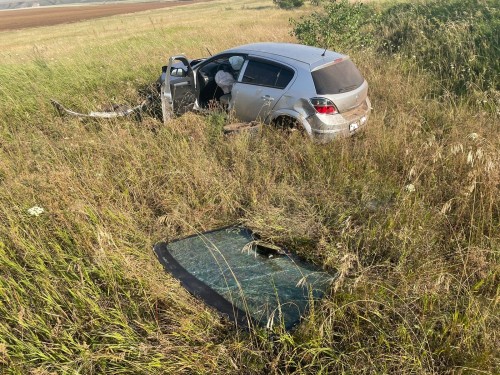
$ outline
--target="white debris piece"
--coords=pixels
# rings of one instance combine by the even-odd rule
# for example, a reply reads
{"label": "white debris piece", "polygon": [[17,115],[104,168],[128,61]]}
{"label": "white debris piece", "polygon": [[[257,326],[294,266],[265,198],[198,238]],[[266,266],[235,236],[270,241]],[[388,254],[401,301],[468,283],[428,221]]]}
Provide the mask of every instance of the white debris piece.
{"label": "white debris piece", "polygon": [[44,211],[44,209],[42,207],[38,206],[35,205],[27,210],[28,214],[32,216],[37,216],[41,215]]}
{"label": "white debris piece", "polygon": [[405,186],[405,190],[411,193],[414,192],[415,192],[415,186],[413,184],[409,184]]}

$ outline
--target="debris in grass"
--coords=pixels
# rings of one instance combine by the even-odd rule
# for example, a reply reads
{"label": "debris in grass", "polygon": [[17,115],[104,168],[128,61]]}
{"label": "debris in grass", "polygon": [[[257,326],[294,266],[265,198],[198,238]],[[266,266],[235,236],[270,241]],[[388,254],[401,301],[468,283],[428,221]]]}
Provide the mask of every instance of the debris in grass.
{"label": "debris in grass", "polygon": [[415,192],[415,186],[413,184],[409,184],[405,186],[405,190],[410,193]]}
{"label": "debris in grass", "polygon": [[112,110],[99,112],[97,111],[93,111],[87,114],[77,112],[66,108],[56,100],[52,99],[51,98],[51,102],[54,106],[61,116],[66,114],[69,115],[82,118],[101,118],[108,119],[127,116],[138,113],[144,110],[149,106],[152,101],[152,97],[148,96],[147,98],[138,105],[134,107],[130,107],[126,105],[114,105]]}
{"label": "debris in grass", "polygon": [[259,131],[260,128],[261,130],[262,125],[255,121],[251,121],[253,122],[245,123],[235,123],[229,124],[223,127],[224,133],[227,134],[234,134],[248,131],[253,133]]}
{"label": "debris in grass", "polygon": [[40,216],[45,211],[42,207],[35,205],[27,210],[27,213],[32,216]]}
{"label": "debris in grass", "polygon": [[314,301],[321,299],[330,288],[335,276],[330,274],[275,245],[261,240],[257,234],[245,227],[233,226],[197,234],[167,243],[162,242],[155,245],[154,251],[167,272],[180,281],[183,287],[228,318],[241,328],[246,329],[254,325],[270,328],[277,324],[288,330],[296,326]]}
{"label": "debris in grass", "polygon": [[469,139],[473,140],[477,140],[479,137],[480,136],[476,133],[470,133],[468,136]]}
{"label": "debris in grass", "polygon": [[[99,118],[108,119],[128,116],[134,114],[139,114],[149,108],[153,103],[153,98],[149,95],[146,100],[145,100],[135,107],[130,107],[127,105],[113,105],[109,110],[101,111],[93,111],[87,114],[77,112],[64,107],[61,103],[51,98],[51,102],[61,116],[66,115],[81,118]],[[250,122],[242,122],[229,124],[223,127],[223,132],[227,135],[245,132],[256,133],[261,129],[262,124],[256,121]]]}

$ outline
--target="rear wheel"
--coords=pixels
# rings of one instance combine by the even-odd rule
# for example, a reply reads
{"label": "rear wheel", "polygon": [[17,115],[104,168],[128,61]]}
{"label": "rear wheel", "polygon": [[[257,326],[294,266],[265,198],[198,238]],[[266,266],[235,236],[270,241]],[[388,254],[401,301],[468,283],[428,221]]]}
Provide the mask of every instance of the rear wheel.
{"label": "rear wheel", "polygon": [[273,121],[273,125],[278,129],[287,133],[299,132],[302,133],[304,132],[304,129],[301,123],[296,119],[292,117],[288,116],[279,116]]}

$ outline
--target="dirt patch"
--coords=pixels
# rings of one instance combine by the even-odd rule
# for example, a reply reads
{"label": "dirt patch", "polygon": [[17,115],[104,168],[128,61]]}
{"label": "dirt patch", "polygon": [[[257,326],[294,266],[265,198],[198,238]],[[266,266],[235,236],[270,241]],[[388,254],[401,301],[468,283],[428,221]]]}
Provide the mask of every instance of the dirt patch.
{"label": "dirt patch", "polygon": [[178,1],[139,3],[92,5],[32,8],[26,9],[0,11],[0,31],[20,29],[43,26],[48,26],[65,23],[70,23],[85,20],[110,16],[163,8],[209,1],[211,0],[183,0]]}

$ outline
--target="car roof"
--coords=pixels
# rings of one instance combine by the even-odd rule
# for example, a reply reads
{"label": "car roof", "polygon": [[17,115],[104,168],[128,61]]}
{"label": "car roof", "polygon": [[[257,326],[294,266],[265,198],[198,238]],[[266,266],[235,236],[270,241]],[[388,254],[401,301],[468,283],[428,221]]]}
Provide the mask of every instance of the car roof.
{"label": "car roof", "polygon": [[288,59],[297,61],[309,65],[311,69],[330,63],[335,60],[341,58],[345,58],[346,56],[338,53],[320,48],[298,44],[286,43],[279,43],[268,42],[264,43],[256,43],[239,46],[223,52],[241,53],[265,55],[269,57],[279,57],[283,59]]}

